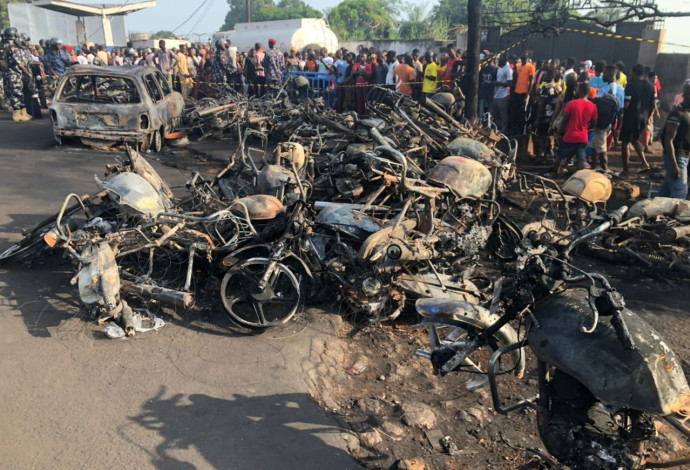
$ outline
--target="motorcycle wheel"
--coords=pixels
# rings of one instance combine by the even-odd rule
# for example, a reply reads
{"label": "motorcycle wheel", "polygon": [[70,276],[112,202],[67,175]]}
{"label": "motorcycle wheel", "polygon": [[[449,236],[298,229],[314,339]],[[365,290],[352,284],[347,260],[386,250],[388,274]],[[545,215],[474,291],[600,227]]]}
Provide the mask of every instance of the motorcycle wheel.
{"label": "motorcycle wheel", "polygon": [[269,266],[270,260],[266,258],[253,258],[242,262],[230,269],[223,278],[221,286],[221,299],[226,310],[230,317],[242,325],[254,328],[264,328],[284,324],[292,318],[298,309],[302,297],[299,282],[294,273],[285,265],[277,263],[269,278],[269,281],[264,289],[260,289],[258,285]]}
{"label": "motorcycle wheel", "polygon": [[[30,233],[17,243],[0,254],[0,264],[6,264],[15,263],[21,261],[28,261],[36,257],[49,248],[43,238],[45,234],[56,227],[58,214],[54,215],[42,221],[33,228]],[[76,204],[66,210],[62,220],[65,220],[81,210],[80,205]]]}
{"label": "motorcycle wheel", "polygon": [[[473,323],[463,322],[459,319],[451,324],[435,323],[429,325],[429,335],[432,351],[432,363],[435,369],[440,367],[455,354],[455,350],[447,349],[451,344],[460,342],[464,339],[468,341],[482,332],[484,328],[488,328],[489,323],[482,328]],[[517,333],[510,325],[506,325],[490,339],[488,347],[475,351],[464,364],[459,365],[455,370],[478,374],[479,373],[485,374],[488,370],[488,363],[491,356],[498,349],[517,342],[518,338]],[[511,358],[505,362],[501,359],[500,373],[517,372],[520,376],[525,367],[525,359],[523,351],[520,349],[505,357]],[[485,375],[484,377],[475,381],[477,387],[488,385],[488,379]]]}

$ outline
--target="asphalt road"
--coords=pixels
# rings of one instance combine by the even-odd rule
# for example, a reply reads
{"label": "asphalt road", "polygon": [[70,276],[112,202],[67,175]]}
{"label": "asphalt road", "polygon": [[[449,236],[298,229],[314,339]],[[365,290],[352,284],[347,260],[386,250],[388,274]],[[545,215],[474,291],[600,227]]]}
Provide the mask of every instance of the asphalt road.
{"label": "asphalt road", "polygon": [[[157,333],[142,333],[128,340],[108,340],[95,322],[83,316],[75,289],[68,283],[74,274],[69,264],[56,258],[41,265],[0,270],[0,434],[0,467],[10,469],[94,469],[101,468],[144,469],[345,469],[360,468],[344,450],[346,442],[334,419],[323,412],[307,393],[303,376],[310,370],[309,357],[313,344],[334,333],[338,323],[318,315],[313,322],[301,317],[287,328],[253,336],[238,332],[220,311],[193,316],[184,312],[163,318],[169,323]],[[93,174],[102,175],[105,163],[112,162],[116,154],[54,147],[49,121],[12,124],[7,114],[0,114],[0,251],[20,239],[20,230],[58,211],[65,195],[71,192],[82,194],[95,192]],[[153,164],[172,185],[183,183],[186,174]]]}

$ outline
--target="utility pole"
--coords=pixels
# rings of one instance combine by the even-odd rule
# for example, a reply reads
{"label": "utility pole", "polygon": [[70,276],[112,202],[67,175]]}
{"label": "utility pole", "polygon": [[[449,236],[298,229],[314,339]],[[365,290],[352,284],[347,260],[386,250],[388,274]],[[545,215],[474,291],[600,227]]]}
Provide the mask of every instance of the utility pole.
{"label": "utility pole", "polygon": [[205,35],[207,33],[190,33],[194,36],[197,36],[197,43],[201,43],[201,36]]}
{"label": "utility pole", "polygon": [[245,0],[246,14],[246,21],[247,23],[251,23],[251,0]]}
{"label": "utility pole", "polygon": [[465,114],[468,119],[474,119],[477,115],[477,111],[479,84],[479,73],[481,41],[480,30],[481,32],[481,20],[482,0],[468,0],[468,48],[466,52],[467,56],[467,64],[465,73],[466,99]]}

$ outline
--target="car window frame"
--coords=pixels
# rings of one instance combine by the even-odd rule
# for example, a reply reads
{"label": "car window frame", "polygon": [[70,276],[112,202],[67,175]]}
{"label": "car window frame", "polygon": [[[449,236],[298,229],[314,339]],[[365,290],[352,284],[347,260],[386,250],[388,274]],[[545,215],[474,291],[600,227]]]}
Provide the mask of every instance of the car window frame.
{"label": "car window frame", "polygon": [[156,77],[159,87],[162,91],[164,97],[171,95],[173,90],[170,87],[167,81],[163,75],[160,71],[157,70],[153,73]]}
{"label": "car window frame", "polygon": [[95,73],[81,74],[72,74],[66,77],[62,85],[56,94],[56,102],[65,103],[79,103],[90,102],[85,100],[83,101],[78,100],[74,101],[65,99],[66,90],[73,79],[77,86],[72,88],[77,90],[84,81],[91,82],[92,89],[96,91],[96,79],[102,78],[103,79],[115,80],[120,79],[129,83],[130,88],[136,92],[136,100],[128,103],[99,103],[95,101],[96,95],[93,96],[95,104],[104,104],[135,105],[143,102],[143,98],[135,77],[111,75],[100,73]]}
{"label": "car window frame", "polygon": [[[163,91],[157,78],[156,73],[149,73],[145,74],[143,78],[144,86],[152,102],[157,103],[164,100],[165,96]],[[159,97],[157,98],[151,95],[151,90],[149,89],[149,85],[148,78],[151,78],[152,82],[159,94]]]}

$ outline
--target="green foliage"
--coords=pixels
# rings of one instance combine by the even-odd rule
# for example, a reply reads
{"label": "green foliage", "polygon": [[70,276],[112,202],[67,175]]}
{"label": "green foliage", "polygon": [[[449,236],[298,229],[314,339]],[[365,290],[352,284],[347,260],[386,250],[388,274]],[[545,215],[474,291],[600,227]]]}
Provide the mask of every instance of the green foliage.
{"label": "green foliage", "polygon": [[178,39],[178,38],[172,31],[162,30],[155,33],[151,36],[151,39]]}
{"label": "green foliage", "polygon": [[381,5],[380,1],[370,0],[345,0],[329,11],[328,20],[331,28],[335,33],[339,40],[359,40],[388,39],[397,38],[393,20],[390,13]]}
{"label": "green foliage", "polygon": [[[323,18],[323,13],[309,6],[302,0],[281,0],[276,4],[274,0],[251,0],[251,22],[304,18]],[[228,0],[228,4],[230,9],[225,18],[225,23],[221,26],[221,30],[225,31],[233,29],[236,23],[245,23],[247,18],[246,0]]]}
{"label": "green foliage", "polygon": [[428,5],[421,5],[412,3],[408,3],[403,6],[402,10],[405,14],[405,19],[399,22],[398,29],[398,33],[401,39],[408,40],[449,39],[449,23],[446,17],[441,16],[437,18],[428,12]]}
{"label": "green foliage", "polygon": [[431,17],[435,22],[444,18],[448,25],[448,33],[450,36],[457,34],[467,26],[468,22],[467,0],[440,0],[438,4],[432,9]]}
{"label": "green foliage", "polygon": [[32,0],[0,0],[0,30],[10,26],[8,10],[8,3],[31,3]]}

